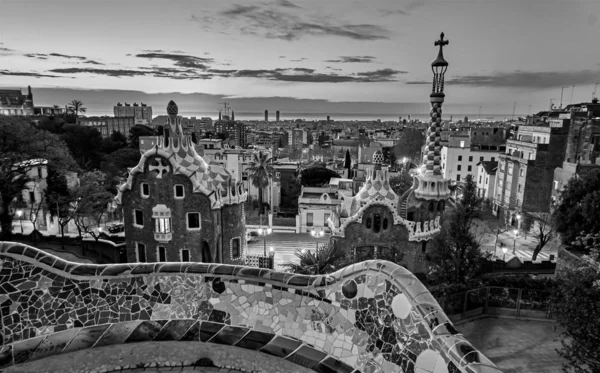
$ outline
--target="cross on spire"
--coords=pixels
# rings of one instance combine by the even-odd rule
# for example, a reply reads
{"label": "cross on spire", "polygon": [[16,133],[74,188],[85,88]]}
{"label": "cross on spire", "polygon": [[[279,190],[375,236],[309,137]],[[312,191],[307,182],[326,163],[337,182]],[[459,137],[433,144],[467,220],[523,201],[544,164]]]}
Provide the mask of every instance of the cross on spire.
{"label": "cross on spire", "polygon": [[434,45],[437,46],[439,45],[440,46],[440,50],[442,50],[442,47],[449,44],[449,40],[444,40],[444,33],[442,32],[440,36],[440,40],[435,41]]}

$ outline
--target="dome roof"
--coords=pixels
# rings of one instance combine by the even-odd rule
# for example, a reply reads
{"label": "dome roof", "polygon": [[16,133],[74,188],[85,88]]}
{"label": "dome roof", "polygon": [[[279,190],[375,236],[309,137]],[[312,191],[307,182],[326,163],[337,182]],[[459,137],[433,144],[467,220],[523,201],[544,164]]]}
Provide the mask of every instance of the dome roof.
{"label": "dome roof", "polygon": [[384,162],[384,158],[383,154],[381,150],[378,150],[373,153],[372,162],[374,164],[382,165]]}
{"label": "dome roof", "polygon": [[167,107],[167,114],[171,116],[176,116],[178,113],[178,108],[176,104],[172,99],[168,104]]}

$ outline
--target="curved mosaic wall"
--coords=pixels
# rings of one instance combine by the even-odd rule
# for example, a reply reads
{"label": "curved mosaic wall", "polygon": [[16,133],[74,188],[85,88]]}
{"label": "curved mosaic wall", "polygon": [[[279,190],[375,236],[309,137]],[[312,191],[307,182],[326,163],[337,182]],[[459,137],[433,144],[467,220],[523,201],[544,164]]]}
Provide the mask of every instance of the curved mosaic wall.
{"label": "curved mosaic wall", "polygon": [[70,351],[130,342],[175,340],[199,341],[238,346],[280,357],[318,372],[409,373],[501,372],[494,364],[473,347],[451,324],[433,297],[414,275],[402,267],[386,261],[368,261],[352,265],[331,275],[315,276],[297,275],[250,267],[199,263],[156,263],[97,265],[71,263],[23,244],[4,242],[0,244],[0,307],[2,332],[0,336],[0,368]]}

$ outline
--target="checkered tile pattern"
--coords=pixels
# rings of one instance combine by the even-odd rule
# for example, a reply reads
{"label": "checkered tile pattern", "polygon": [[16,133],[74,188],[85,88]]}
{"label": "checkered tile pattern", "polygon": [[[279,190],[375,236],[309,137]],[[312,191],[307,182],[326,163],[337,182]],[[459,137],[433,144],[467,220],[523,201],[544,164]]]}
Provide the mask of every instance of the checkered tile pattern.
{"label": "checkered tile pattern", "polygon": [[430,113],[430,127],[428,128],[427,141],[427,153],[424,157],[424,163],[426,166],[425,174],[430,174],[441,175],[441,137],[440,133],[441,129],[442,102],[432,102],[432,107]]}

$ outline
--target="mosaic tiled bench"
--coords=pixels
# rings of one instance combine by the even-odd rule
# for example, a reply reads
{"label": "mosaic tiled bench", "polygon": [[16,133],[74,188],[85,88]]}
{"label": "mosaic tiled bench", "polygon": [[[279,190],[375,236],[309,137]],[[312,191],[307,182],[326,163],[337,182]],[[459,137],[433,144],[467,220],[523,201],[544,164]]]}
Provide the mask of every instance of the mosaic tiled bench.
{"label": "mosaic tiled bench", "polygon": [[349,266],[333,274],[320,276],[304,276],[251,267],[198,263],[142,263],[103,265],[80,264],[66,261],[29,246],[3,241],[0,245],[0,316],[2,329],[0,335],[0,368],[67,352],[116,344],[149,341],[200,341],[237,346],[280,357],[318,372],[348,372],[381,373],[385,372],[446,373],[467,372],[496,373],[501,371],[457,332],[432,296],[417,278],[404,268],[386,261],[367,261]]}

